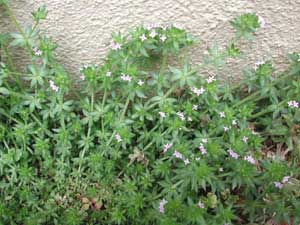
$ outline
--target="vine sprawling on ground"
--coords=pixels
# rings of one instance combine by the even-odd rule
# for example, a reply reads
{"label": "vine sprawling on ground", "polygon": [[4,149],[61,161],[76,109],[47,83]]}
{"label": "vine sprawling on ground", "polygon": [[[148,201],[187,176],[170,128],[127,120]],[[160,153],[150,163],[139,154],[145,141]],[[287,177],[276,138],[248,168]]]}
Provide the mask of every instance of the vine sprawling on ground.
{"label": "vine sprawling on ground", "polygon": [[[184,30],[173,26],[148,25],[135,28],[125,35],[120,33],[114,34],[110,50],[105,60],[100,65],[84,65],[81,70],[81,89],[75,88],[68,73],[55,57],[56,44],[39,31],[39,23],[46,18],[47,12],[45,6],[32,13],[34,25],[23,28],[16,19],[7,0],[0,0],[0,11],[10,17],[17,31],[0,35],[1,60],[0,75],[0,224],[65,224],[69,225],[92,224],[193,224],[209,225],[242,224],[300,224],[300,172],[299,168],[300,150],[300,112],[299,108],[300,94],[300,56],[297,52],[289,54],[291,63],[285,72],[277,73],[270,60],[260,61],[252,68],[241,69],[245,77],[237,84],[220,82],[219,78],[228,58],[246,57],[242,50],[244,40],[254,40],[256,30],[264,25],[264,20],[253,13],[243,14],[230,21],[237,34],[225,49],[215,45],[209,49],[202,64],[192,67],[181,50],[193,44],[195,39]],[[25,49],[29,60],[25,70],[21,70],[12,56],[20,48]],[[168,64],[171,56],[179,61],[176,67]],[[209,76],[199,73],[200,69],[211,72]]]}

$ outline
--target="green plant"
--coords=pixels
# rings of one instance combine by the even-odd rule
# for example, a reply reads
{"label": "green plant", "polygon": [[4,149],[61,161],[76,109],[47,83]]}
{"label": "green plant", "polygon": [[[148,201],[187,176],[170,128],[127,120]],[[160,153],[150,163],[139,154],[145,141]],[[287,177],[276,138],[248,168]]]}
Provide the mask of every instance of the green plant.
{"label": "green plant", "polygon": [[[266,224],[270,219],[298,225],[300,218],[299,184],[300,130],[299,92],[300,55],[296,53],[290,54],[291,66],[284,72],[273,77],[275,70],[270,61],[260,62],[253,68],[245,68],[245,79],[233,86],[228,83],[221,83],[218,78],[222,73],[220,69],[228,58],[240,57],[242,51],[241,38],[253,38],[260,25],[259,18],[254,14],[247,14],[236,17],[231,23],[236,30],[236,36],[223,51],[216,45],[208,49],[208,55],[202,64],[194,68],[180,50],[193,44],[194,38],[185,31],[174,26],[142,26],[132,29],[128,34],[114,33],[110,50],[104,62],[98,65],[83,65],[81,72],[82,89],[75,88],[67,72],[55,57],[56,44],[50,39],[42,35],[38,28],[39,22],[47,17],[46,7],[42,7],[32,13],[34,24],[24,29],[20,26],[6,0],[0,3],[17,28],[17,32],[0,35],[0,42],[2,58],[0,73],[0,177],[0,222],[4,224],[214,224]],[[24,47],[30,60],[25,71],[18,71],[10,52]],[[199,68],[214,68],[214,76],[199,76]],[[173,55],[180,63],[177,67],[169,65],[169,59]]]}

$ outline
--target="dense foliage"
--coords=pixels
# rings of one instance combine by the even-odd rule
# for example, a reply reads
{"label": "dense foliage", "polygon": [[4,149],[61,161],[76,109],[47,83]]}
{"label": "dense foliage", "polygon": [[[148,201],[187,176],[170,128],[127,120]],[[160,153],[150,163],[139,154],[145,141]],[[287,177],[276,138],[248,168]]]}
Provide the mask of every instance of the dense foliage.
{"label": "dense foliage", "polygon": [[[244,68],[240,70],[245,75],[240,83],[233,85],[229,82],[220,82],[219,78],[228,58],[246,57],[242,50],[243,39],[253,41],[256,31],[263,23],[263,19],[252,13],[244,14],[230,21],[237,34],[225,49],[215,45],[208,49],[204,62],[193,69],[183,49],[193,44],[195,40],[185,30],[172,26],[161,26],[153,25],[137,27],[127,34],[114,34],[110,50],[105,60],[100,65],[84,65],[81,70],[80,84],[75,87],[67,72],[55,57],[56,44],[50,39],[42,35],[38,28],[39,22],[46,18],[47,12],[45,6],[32,13],[34,24],[23,29],[17,21],[6,0],[0,0],[0,10],[12,19],[17,31],[0,35],[1,59],[0,72],[0,224],[64,224],[68,225],[91,224],[192,224],[210,225],[285,223],[298,224],[300,219],[300,173],[299,169],[300,149],[300,112],[299,108],[300,94],[300,56],[296,52],[289,55],[291,65],[285,72],[277,74],[270,60],[260,61],[252,68]],[[25,49],[29,60],[24,72],[10,55],[21,48]],[[178,61],[175,67],[170,64],[170,57]],[[199,68],[209,73],[199,74]]]}

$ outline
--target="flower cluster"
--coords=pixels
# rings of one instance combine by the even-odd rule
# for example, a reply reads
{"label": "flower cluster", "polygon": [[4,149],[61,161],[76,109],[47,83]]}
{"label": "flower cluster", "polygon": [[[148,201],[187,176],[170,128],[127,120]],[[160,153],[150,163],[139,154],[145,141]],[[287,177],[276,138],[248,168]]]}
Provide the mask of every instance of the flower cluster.
{"label": "flower cluster", "polygon": [[275,187],[279,189],[282,189],[284,184],[288,183],[288,181],[289,181],[291,177],[289,176],[284,176],[281,181],[281,182],[276,181],[274,182],[273,182]]}
{"label": "flower cluster", "polygon": [[199,89],[195,87],[193,87],[192,86],[191,91],[197,95],[198,96],[199,96],[205,92],[205,89],[202,87]]}
{"label": "flower cluster", "polygon": [[293,108],[299,108],[299,102],[295,101],[296,100],[290,100],[292,101],[288,101],[288,107]]}
{"label": "flower cluster", "polygon": [[59,87],[55,85],[54,81],[50,80],[49,83],[50,87],[53,91],[58,92],[59,91]]}

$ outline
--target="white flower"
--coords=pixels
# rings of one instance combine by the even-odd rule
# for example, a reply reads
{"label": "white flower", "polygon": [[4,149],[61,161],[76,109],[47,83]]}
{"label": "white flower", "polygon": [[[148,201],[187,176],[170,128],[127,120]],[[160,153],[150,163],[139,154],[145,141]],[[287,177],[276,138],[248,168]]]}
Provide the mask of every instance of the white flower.
{"label": "white flower", "polygon": [[199,149],[202,155],[203,155],[207,154],[207,150],[206,149],[203,145],[202,142],[199,147]]}
{"label": "white flower", "polygon": [[266,23],[265,22],[264,18],[260,16],[258,16],[258,20],[261,28],[264,28]]}
{"label": "white flower", "polygon": [[248,139],[248,137],[244,136],[243,135],[242,141],[245,143],[247,143]]}
{"label": "white flower", "polygon": [[196,111],[198,110],[198,105],[193,105],[193,108],[192,109]]}
{"label": "white flower", "polygon": [[85,80],[85,76],[83,75],[81,75],[80,78],[81,80]]}
{"label": "white flower", "polygon": [[250,156],[246,156],[245,155],[244,160],[247,161],[252,164],[256,164],[256,161],[255,160],[252,156],[248,155]]}
{"label": "white flower", "polygon": [[221,118],[225,118],[225,112],[219,112],[220,119]]}
{"label": "white flower", "polygon": [[207,143],[208,141],[208,139],[207,138],[200,140],[204,143]]}
{"label": "white flower", "polygon": [[222,167],[220,167],[219,170],[221,172],[223,172],[224,171]]}
{"label": "white flower", "polygon": [[173,156],[177,157],[175,158],[183,159],[183,156],[180,152],[176,151],[173,153]]}
{"label": "white flower", "polygon": [[282,180],[282,183],[287,183],[289,181],[290,177],[291,176],[284,176]]}
{"label": "white flower", "polygon": [[166,116],[165,112],[159,112],[159,114],[161,118],[165,118]]}
{"label": "white flower", "polygon": [[273,182],[276,188],[282,189],[283,185],[282,183],[278,182]]}
{"label": "white flower", "polygon": [[33,50],[35,55],[37,56],[41,56],[43,52],[37,47],[34,47]]}
{"label": "white flower", "polygon": [[121,44],[116,42],[113,42],[112,40],[111,45],[111,49],[113,50],[117,50],[121,49]]}
{"label": "white flower", "polygon": [[164,35],[163,34],[160,38],[161,41],[164,42],[166,42],[164,41],[168,38]]}
{"label": "white flower", "polygon": [[111,72],[109,71],[106,72],[106,77],[110,77],[111,76]]}
{"label": "white flower", "polygon": [[190,121],[191,123],[192,119],[191,117],[190,117],[188,117],[188,121]]}
{"label": "white flower", "polygon": [[140,37],[141,41],[143,42],[148,39],[147,38],[145,35],[145,34],[142,34]]}
{"label": "white flower", "polygon": [[124,81],[126,81],[131,82],[132,78],[131,76],[127,75],[126,75],[122,73],[121,79]]}
{"label": "white flower", "polygon": [[239,155],[231,149],[227,150],[228,153],[231,157],[236,159],[239,158]]}
{"label": "white flower", "polygon": [[216,81],[215,76],[211,76],[206,79],[207,83],[211,83],[215,81]]}
{"label": "white flower", "polygon": [[237,121],[236,120],[232,120],[232,125],[237,125]]}
{"label": "white flower", "polygon": [[163,151],[164,153],[168,151],[173,145],[172,143],[168,143],[164,145],[164,150]]}
{"label": "white flower", "polygon": [[197,205],[198,207],[203,209],[204,208],[205,208],[204,202],[203,204],[200,200]]}
{"label": "white flower", "polygon": [[289,107],[292,108],[299,108],[299,103],[297,101],[293,100],[287,102]]}
{"label": "white flower", "polygon": [[141,87],[144,83],[144,81],[140,80],[138,82],[139,87],[140,85]]}
{"label": "white flower", "polygon": [[230,128],[226,126],[223,127],[223,128],[225,132],[229,131]]}
{"label": "white flower", "polygon": [[256,70],[260,67],[258,66],[265,64],[265,61],[261,60],[261,61],[256,62],[254,68]]}
{"label": "white flower", "polygon": [[117,141],[117,142],[121,142],[122,140],[122,139],[119,133],[118,132],[115,136],[115,137]]}
{"label": "white flower", "polygon": [[50,80],[49,83],[50,87],[53,91],[58,92],[59,91],[59,87],[55,85],[54,81]]}
{"label": "white flower", "polygon": [[149,35],[151,38],[154,38],[157,34],[155,30],[152,30]]}
{"label": "white flower", "polygon": [[165,208],[163,207],[168,203],[166,202],[169,202],[164,199],[162,199],[159,204],[159,209],[160,213],[164,213],[165,212]]}
{"label": "white flower", "polygon": [[206,90],[202,87],[199,89],[195,87],[192,87],[191,89],[193,93],[194,93],[198,96],[204,93],[205,91]]}
{"label": "white flower", "polygon": [[176,113],[182,121],[185,120],[185,116],[183,112],[178,112]]}
{"label": "white flower", "polygon": [[190,163],[189,159],[185,159],[184,162],[185,165],[191,164]]}
{"label": "white flower", "polygon": [[202,158],[199,157],[196,157],[195,160],[198,161]]}

